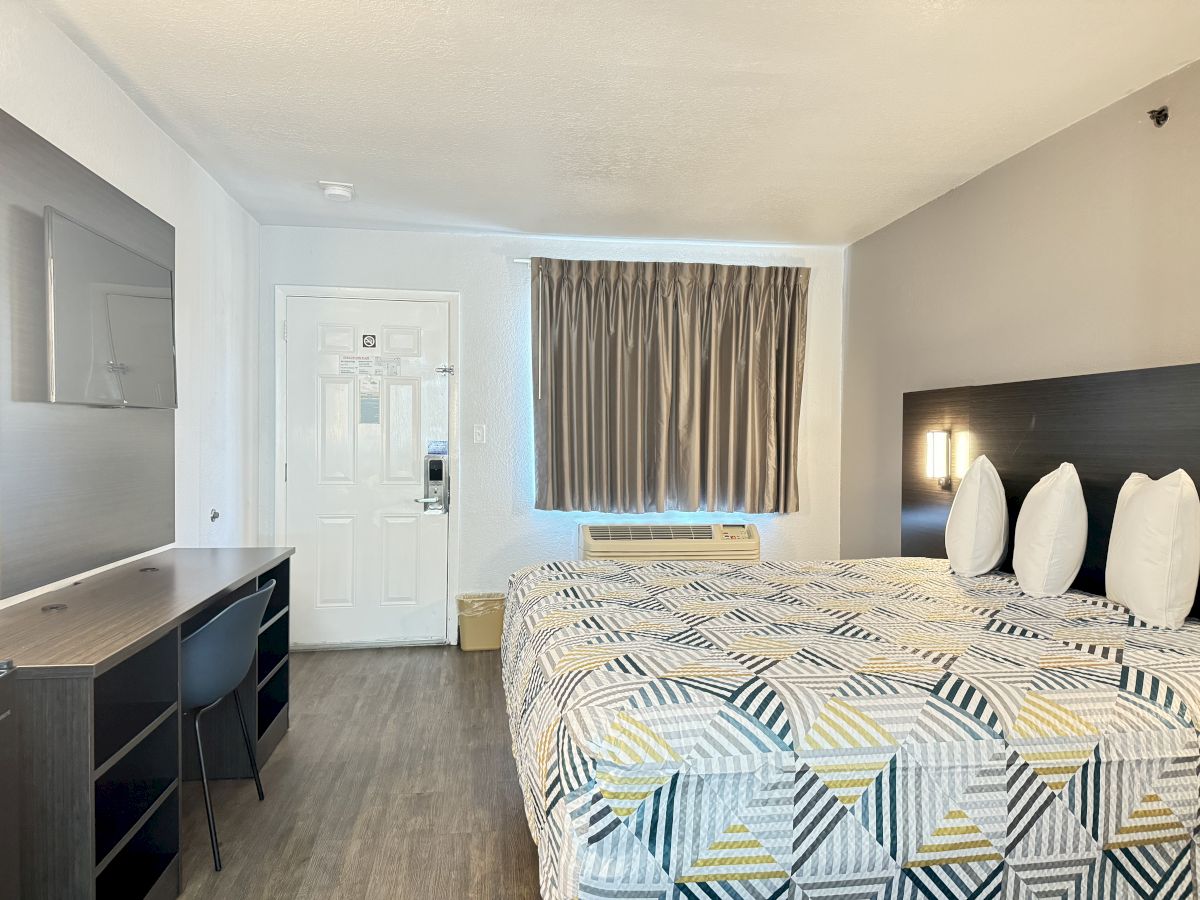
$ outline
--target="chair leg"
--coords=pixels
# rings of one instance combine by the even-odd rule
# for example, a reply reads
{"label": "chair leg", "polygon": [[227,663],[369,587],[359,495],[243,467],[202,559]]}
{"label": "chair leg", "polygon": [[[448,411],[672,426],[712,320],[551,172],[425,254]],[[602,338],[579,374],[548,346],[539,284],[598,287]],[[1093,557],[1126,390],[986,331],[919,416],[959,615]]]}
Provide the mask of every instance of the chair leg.
{"label": "chair leg", "polygon": [[256,749],[252,743],[244,715],[242,703],[240,699],[239,691],[235,688],[233,695],[246,749],[256,786],[259,800],[263,801],[265,797],[256,760]]}
{"label": "chair leg", "polygon": [[222,870],[217,832],[207,776],[202,745],[200,723],[201,716],[204,710],[197,710],[194,719],[197,749],[209,830],[215,871]]}

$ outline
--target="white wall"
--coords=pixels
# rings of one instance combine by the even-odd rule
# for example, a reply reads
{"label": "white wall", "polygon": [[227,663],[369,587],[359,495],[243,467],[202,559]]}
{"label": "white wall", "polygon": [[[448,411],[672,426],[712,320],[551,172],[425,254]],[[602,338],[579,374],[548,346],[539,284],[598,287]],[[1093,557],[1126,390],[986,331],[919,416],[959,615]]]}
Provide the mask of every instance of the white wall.
{"label": "white wall", "polygon": [[[843,248],[781,247],[591,240],[265,226],[261,230],[261,390],[262,504],[259,511],[267,540],[274,502],[274,286],[280,284],[452,291],[461,293],[458,377],[462,459],[455,499],[461,535],[457,590],[504,589],[508,574],[524,564],[576,555],[576,525],[585,515],[534,510],[529,294],[529,268],[510,261],[532,255],[811,266],[809,331],[801,429],[801,511],[791,515],[750,517],[761,526],[765,556],[776,558],[837,558],[839,551],[839,498]],[[472,424],[487,424],[487,444],[468,443]],[[707,520],[731,519],[718,513]]]}
{"label": "white wall", "polygon": [[[1200,120],[1200,65],[1193,65],[1135,93],[1034,146],[852,246],[848,254],[841,550],[849,556],[872,556],[899,552],[902,394],[907,391],[1197,362],[1200,358]],[[1171,121],[1155,129],[1145,111],[1168,103]]]}
{"label": "white wall", "polygon": [[[179,408],[176,417],[176,540],[181,545],[235,545],[255,542],[258,534],[256,483],[258,447],[258,306],[257,301],[258,224],[190,157],[159,129],[102,70],[29,4],[11,0],[0,0],[0,107],[175,226]],[[214,507],[222,512],[217,524],[210,524],[207,512]]]}

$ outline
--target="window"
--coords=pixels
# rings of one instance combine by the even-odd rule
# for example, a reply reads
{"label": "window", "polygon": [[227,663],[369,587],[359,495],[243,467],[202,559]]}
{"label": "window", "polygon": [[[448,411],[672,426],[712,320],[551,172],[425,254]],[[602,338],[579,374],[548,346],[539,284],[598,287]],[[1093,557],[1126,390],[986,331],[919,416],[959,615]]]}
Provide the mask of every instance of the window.
{"label": "window", "polygon": [[803,374],[809,269],[803,268],[537,259],[531,260],[535,445],[538,509],[643,512],[673,509],[787,513],[798,509],[797,438]]}

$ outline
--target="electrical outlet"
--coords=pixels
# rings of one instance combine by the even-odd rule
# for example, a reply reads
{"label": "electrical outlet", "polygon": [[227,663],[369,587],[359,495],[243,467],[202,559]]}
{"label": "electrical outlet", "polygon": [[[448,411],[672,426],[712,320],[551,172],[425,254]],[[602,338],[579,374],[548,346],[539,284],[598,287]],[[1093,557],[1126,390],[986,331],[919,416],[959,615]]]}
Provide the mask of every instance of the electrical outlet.
{"label": "electrical outlet", "polygon": [[473,443],[478,444],[482,444],[486,443],[486,425],[480,424],[475,424],[473,427]]}

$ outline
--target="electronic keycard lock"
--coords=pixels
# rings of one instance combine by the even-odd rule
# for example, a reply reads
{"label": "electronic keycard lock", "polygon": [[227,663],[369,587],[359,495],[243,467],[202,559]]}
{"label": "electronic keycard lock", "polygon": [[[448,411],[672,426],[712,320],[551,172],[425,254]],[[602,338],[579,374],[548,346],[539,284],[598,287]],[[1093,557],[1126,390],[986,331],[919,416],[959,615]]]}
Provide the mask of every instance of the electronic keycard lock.
{"label": "electronic keycard lock", "polygon": [[416,502],[423,504],[426,513],[437,514],[443,514],[448,510],[449,496],[448,461],[446,455],[427,455],[424,459],[424,496]]}

